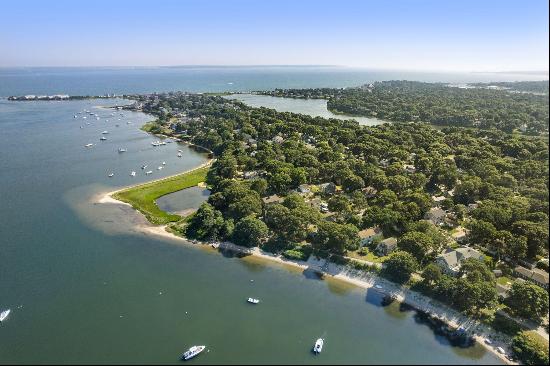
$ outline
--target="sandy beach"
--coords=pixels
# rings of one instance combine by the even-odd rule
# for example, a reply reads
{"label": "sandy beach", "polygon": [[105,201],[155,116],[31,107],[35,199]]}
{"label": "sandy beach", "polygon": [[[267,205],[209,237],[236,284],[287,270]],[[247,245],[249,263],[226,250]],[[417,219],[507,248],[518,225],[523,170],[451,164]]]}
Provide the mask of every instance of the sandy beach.
{"label": "sandy beach", "polygon": [[[263,251],[259,248],[244,248],[229,242],[215,242],[209,243],[186,239],[169,232],[166,225],[159,226],[153,225],[145,220],[141,223],[135,225],[134,230],[140,233],[153,236],[186,245],[204,245],[219,250],[226,250],[253,256],[266,262],[284,266],[289,266],[302,271],[311,270],[322,272],[324,277],[350,284],[366,290],[375,290],[382,294],[391,296],[396,300],[439,319],[452,327],[461,327],[481,345],[494,354],[506,364],[518,364],[507,359],[503,354],[499,353],[497,349],[501,347],[506,351],[506,355],[512,354],[510,347],[511,341],[510,337],[496,332],[484,324],[471,319],[460,313],[437,301],[421,294],[393,283],[372,273],[353,269],[349,267],[328,262],[323,259],[318,259],[311,257],[306,261],[289,260],[281,256]],[[130,187],[125,187],[118,190],[102,193],[93,198],[93,203],[132,206],[127,203],[114,199],[112,195]],[[195,170],[211,164],[213,160],[209,160],[203,164],[186,172]],[[142,184],[165,180],[183,173],[180,173]],[[485,343],[488,338],[492,344]]]}

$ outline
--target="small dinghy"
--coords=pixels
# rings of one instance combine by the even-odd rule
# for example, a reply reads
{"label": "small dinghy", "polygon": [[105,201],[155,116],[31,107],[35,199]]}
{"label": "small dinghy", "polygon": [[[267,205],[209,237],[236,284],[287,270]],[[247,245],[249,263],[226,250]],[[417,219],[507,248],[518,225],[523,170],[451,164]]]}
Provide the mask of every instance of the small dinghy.
{"label": "small dinghy", "polygon": [[257,304],[261,301],[258,299],[253,298],[249,298],[248,297],[247,302],[253,304]]}
{"label": "small dinghy", "polygon": [[2,311],[0,314],[0,322],[4,321],[9,315],[11,311],[11,309],[9,309]]}
{"label": "small dinghy", "polygon": [[133,171],[129,174],[133,177],[137,174],[135,173],[137,172]]}
{"label": "small dinghy", "polygon": [[313,352],[316,354],[318,354],[322,352],[323,344],[324,344],[324,340],[322,338],[318,338],[320,339],[317,339],[313,348]]}
{"label": "small dinghy", "polygon": [[206,347],[207,346],[192,346],[192,347],[181,355],[181,359],[186,361],[196,356],[202,352]]}
{"label": "small dinghy", "polygon": [[114,175],[114,173],[111,173],[107,176],[110,178],[112,178]]}

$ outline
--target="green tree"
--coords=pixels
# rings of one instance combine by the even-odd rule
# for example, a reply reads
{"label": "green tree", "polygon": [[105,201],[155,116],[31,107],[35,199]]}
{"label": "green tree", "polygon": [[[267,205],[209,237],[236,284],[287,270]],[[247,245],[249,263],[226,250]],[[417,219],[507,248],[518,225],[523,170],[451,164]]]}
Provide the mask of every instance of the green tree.
{"label": "green tree", "polygon": [[412,254],[419,263],[423,263],[426,258],[433,250],[434,244],[430,236],[424,233],[415,231],[411,231],[403,235],[398,241],[398,246],[400,249]]}
{"label": "green tree", "polygon": [[510,307],[515,314],[523,318],[533,320],[540,323],[544,317],[548,315],[549,309],[549,302],[548,293],[543,289],[534,284],[520,281],[515,281],[512,286],[509,292],[509,296],[506,300],[507,305]]}
{"label": "green tree", "polygon": [[268,228],[264,222],[252,216],[247,216],[236,223],[233,233],[233,242],[238,245],[249,247],[255,247],[260,245],[263,240],[267,237],[268,233]]}
{"label": "green tree", "polygon": [[384,261],[383,265],[382,274],[391,280],[398,283],[402,284],[408,281],[413,273],[417,270],[419,266],[417,261],[410,253],[402,251],[397,251],[391,254],[389,258]]}
{"label": "green tree", "polygon": [[536,335],[531,334],[527,332],[522,332],[513,338],[512,348],[514,355],[520,359],[525,365],[548,365],[549,359],[548,343],[537,339]]}

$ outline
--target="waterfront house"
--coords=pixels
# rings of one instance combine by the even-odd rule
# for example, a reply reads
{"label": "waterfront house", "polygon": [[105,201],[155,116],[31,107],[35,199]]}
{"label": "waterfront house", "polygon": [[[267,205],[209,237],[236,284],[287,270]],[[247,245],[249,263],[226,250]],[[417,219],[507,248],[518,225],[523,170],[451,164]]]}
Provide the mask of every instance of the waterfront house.
{"label": "waterfront house", "polygon": [[443,272],[449,275],[453,276],[457,276],[460,270],[462,262],[467,259],[472,258],[483,261],[484,259],[484,255],[478,251],[472,248],[468,247],[461,247],[454,250],[449,249],[443,254],[439,255],[436,259],[436,263],[442,268]]}
{"label": "waterfront house", "polygon": [[397,248],[397,240],[395,237],[391,237],[383,240],[378,244],[375,251],[376,251],[377,255],[382,256],[387,256]]}
{"label": "waterfront house", "polygon": [[374,228],[369,228],[358,232],[358,235],[360,239],[360,246],[370,245],[373,242],[374,238],[381,235],[378,227],[372,227]]}
{"label": "waterfront house", "polygon": [[548,272],[542,270],[537,268],[531,269],[526,268],[521,266],[517,266],[514,270],[514,274],[518,277],[531,282],[547,290],[549,289],[549,276]]}

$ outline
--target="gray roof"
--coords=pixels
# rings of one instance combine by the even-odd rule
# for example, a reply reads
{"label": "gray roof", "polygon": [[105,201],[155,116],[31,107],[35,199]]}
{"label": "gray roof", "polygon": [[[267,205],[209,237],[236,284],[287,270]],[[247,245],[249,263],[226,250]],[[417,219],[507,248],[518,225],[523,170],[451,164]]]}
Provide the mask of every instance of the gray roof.
{"label": "gray roof", "polygon": [[460,264],[463,260],[471,258],[482,260],[484,258],[483,254],[474,249],[467,247],[461,247],[454,250],[448,252],[438,256],[438,260],[444,262],[450,269],[457,270],[460,266]]}

